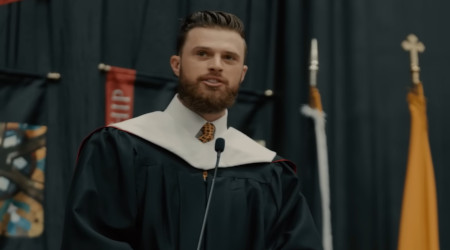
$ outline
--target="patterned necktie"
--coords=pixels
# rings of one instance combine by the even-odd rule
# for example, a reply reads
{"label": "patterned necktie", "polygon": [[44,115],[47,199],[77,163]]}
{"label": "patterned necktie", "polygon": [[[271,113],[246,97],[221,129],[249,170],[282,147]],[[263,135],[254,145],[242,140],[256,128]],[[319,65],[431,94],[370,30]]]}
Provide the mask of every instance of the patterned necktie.
{"label": "patterned necktie", "polygon": [[202,135],[198,137],[199,140],[204,143],[211,141],[214,137],[215,128],[214,124],[208,122],[206,123],[205,123],[201,129]]}

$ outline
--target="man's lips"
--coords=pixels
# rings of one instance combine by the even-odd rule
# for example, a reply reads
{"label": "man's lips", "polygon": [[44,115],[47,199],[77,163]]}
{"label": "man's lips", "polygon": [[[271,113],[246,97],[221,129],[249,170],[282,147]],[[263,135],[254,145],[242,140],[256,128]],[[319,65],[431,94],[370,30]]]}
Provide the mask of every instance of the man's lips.
{"label": "man's lips", "polygon": [[227,82],[225,78],[217,76],[204,76],[199,78],[200,81],[209,86],[216,87],[217,87],[223,84],[227,84],[225,83]]}

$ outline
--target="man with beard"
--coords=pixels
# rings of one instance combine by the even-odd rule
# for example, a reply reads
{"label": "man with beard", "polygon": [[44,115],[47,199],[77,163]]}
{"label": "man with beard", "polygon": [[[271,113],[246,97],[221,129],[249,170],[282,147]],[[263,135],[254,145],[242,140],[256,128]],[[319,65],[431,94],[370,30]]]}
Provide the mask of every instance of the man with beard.
{"label": "man with beard", "polygon": [[[188,16],[182,24],[177,46],[178,54],[170,57],[170,64],[174,73],[179,79],[179,92],[163,112],[153,112],[100,129],[89,136],[80,149],[76,170],[68,200],[62,249],[128,250],[133,249],[203,249],[226,250],[299,249],[322,249],[319,237],[305,200],[299,191],[299,184],[294,165],[235,129],[227,126],[227,109],[233,104],[248,68],[244,64],[246,49],[243,24],[235,15],[214,11],[201,11]],[[214,165],[217,155],[214,148],[216,138],[222,138],[227,142],[220,159],[216,177]],[[206,223],[202,226],[206,211],[209,211]],[[213,189],[214,193],[208,206],[208,198]]]}

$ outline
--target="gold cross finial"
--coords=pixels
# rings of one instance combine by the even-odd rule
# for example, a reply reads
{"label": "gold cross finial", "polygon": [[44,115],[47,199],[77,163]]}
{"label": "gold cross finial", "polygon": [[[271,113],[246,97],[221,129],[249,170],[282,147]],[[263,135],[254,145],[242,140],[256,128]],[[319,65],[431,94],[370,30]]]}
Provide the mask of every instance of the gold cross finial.
{"label": "gold cross finial", "polygon": [[412,76],[412,80],[414,84],[419,84],[420,82],[419,75],[420,69],[419,64],[418,53],[420,52],[424,52],[425,48],[424,44],[418,40],[417,36],[413,34],[411,34],[407,36],[407,40],[404,40],[401,44],[402,48],[405,50],[410,52],[411,68]]}

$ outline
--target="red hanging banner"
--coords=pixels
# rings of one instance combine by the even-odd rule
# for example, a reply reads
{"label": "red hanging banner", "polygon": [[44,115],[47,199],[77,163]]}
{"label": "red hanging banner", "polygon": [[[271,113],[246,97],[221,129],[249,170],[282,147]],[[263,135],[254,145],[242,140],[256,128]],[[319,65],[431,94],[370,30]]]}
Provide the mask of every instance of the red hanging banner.
{"label": "red hanging banner", "polygon": [[105,113],[106,117],[105,121],[106,125],[113,123],[119,122],[133,117],[134,89],[134,84],[136,77],[136,70],[130,69],[111,66],[110,70],[108,72],[107,76],[105,90],[106,88],[106,106]]}
{"label": "red hanging banner", "polygon": [[10,3],[22,1],[20,0],[0,0],[0,5],[5,5]]}

